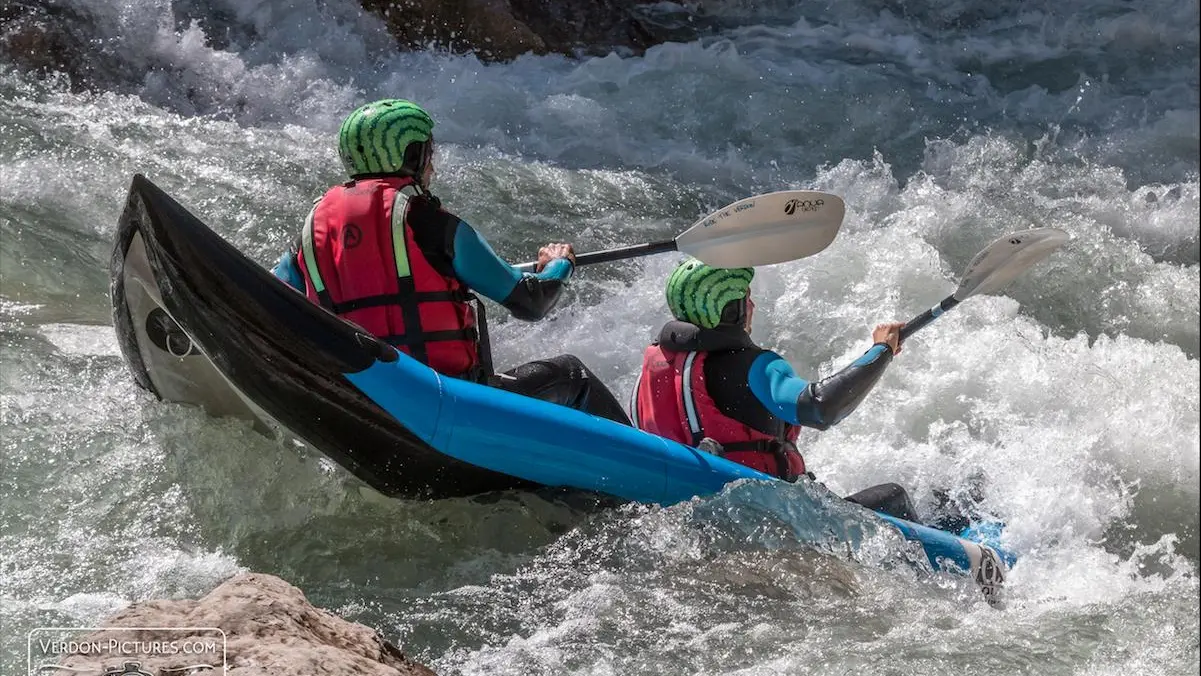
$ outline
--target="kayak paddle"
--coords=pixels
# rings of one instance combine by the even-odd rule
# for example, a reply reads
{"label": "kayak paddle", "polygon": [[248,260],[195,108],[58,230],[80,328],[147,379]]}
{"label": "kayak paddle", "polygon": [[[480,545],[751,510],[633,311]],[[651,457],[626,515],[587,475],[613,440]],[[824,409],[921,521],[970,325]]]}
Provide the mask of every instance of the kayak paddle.
{"label": "kayak paddle", "polygon": [[939,303],[909,321],[900,331],[900,340],[903,341],[964,300],[974,295],[996,293],[1025,271],[1048,256],[1071,238],[1066,232],[1055,228],[1038,228],[1013,233],[999,238],[980,251],[967,266],[957,290]]}
{"label": "kayak paddle", "polygon": [[[833,194],[811,191],[780,191],[746,198],[728,205],[704,217],[673,239],[580,254],[576,256],[576,266],[626,259],[679,250],[715,267],[753,267],[775,264],[811,256],[823,250],[832,242],[841,226],[846,206],[841,198]],[[516,267],[524,272],[533,272],[537,263],[526,263]]]}

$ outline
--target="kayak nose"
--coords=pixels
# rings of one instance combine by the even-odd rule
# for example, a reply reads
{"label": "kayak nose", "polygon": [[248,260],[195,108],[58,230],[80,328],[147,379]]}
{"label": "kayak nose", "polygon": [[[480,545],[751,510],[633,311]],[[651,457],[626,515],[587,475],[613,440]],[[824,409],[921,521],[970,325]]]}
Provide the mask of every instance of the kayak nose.
{"label": "kayak nose", "polygon": [[[128,362],[140,384],[167,400],[190,401],[178,394],[202,396],[204,402],[240,400],[259,417],[273,421],[386,495],[413,497],[464,495],[525,485],[521,480],[456,461],[439,453],[352,383],[349,377],[384,362],[397,362],[397,349],[318,306],[241,253],[143,175],[134,176],[119,227],[111,268],[114,316]],[[134,314],[128,298],[139,293],[144,301]],[[168,351],[158,348],[153,336],[164,338]],[[187,359],[195,366],[188,371],[178,366]],[[171,388],[154,387],[157,382],[174,381]],[[132,278],[141,291],[126,286]],[[166,378],[163,369],[177,369]]]}

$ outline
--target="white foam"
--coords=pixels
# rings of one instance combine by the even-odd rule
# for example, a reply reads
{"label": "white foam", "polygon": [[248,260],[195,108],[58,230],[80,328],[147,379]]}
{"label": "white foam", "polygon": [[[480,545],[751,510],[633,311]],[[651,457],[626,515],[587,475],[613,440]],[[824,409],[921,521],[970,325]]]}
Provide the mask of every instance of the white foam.
{"label": "white foam", "polygon": [[111,326],[100,327],[66,324],[43,324],[38,327],[39,331],[59,349],[70,354],[97,356],[120,356],[120,350]]}

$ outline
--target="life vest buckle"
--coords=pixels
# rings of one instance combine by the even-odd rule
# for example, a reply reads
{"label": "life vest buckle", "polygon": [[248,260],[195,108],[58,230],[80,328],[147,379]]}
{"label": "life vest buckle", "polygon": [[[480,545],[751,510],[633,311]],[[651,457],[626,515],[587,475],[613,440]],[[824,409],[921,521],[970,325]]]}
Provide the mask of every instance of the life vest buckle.
{"label": "life vest buckle", "polygon": [[700,440],[696,447],[698,449],[719,457],[725,457],[725,449],[722,444],[713,439],[708,437],[705,437]]}

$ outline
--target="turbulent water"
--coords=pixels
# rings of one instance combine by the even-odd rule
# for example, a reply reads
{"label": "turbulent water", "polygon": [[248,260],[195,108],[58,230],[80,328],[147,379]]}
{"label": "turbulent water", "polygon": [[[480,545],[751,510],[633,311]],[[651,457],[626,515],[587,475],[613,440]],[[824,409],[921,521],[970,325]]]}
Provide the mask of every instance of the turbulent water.
{"label": "turbulent water", "polygon": [[[716,32],[693,43],[660,45],[641,57],[524,57],[500,66],[446,53],[395,54],[381,25],[349,0],[221,2],[73,0],[95,17],[104,51],[122,65],[100,86],[84,91],[61,79],[36,80],[0,63],[0,338],[3,426],[0,673],[20,673],[31,627],[92,624],[131,601],[200,596],[240,569],[279,574],[343,616],[370,624],[441,674],[1185,674],[1198,672],[1199,258],[1198,3],[1194,0],[1015,2],[700,2]],[[1005,543],[1022,557],[1011,575],[1006,610],[992,610],[965,580],[917,570],[898,541],[881,531],[849,555],[820,534],[870,528],[869,518],[802,486],[739,484],[712,498],[679,505],[599,508],[586,496],[517,494],[478,500],[411,502],[383,499],[319,457],[137,390],[115,346],[107,289],[112,237],[131,174],[143,171],[260,263],[271,264],[295,234],[312,199],[340,177],[332,142],[338,122],[354,105],[386,95],[419,99],[438,119],[438,193],[513,262],[531,258],[538,243],[567,238],[581,251],[672,236],[712,208],[761,191],[811,187],[843,195],[849,214],[836,242],[818,257],[758,271],[755,338],[785,354],[802,375],[817,377],[840,367],[866,347],[872,322],[909,317],[953,290],[958,273],[980,247],[1010,230],[1056,225],[1074,240],[997,297],[974,298],[912,340],[862,407],[834,430],[802,436],[811,467],[840,495],[882,481],[900,481],[928,508],[932,490],[987,475],[983,509],[1008,521]],[[540,355],[575,352],[624,396],[633,383],[641,349],[665,316],[661,285],[676,259],[668,256],[584,269],[554,316],[538,325],[493,319],[498,362],[507,367]]]}

